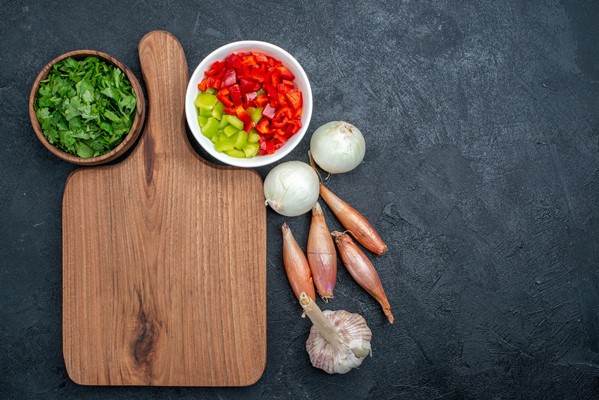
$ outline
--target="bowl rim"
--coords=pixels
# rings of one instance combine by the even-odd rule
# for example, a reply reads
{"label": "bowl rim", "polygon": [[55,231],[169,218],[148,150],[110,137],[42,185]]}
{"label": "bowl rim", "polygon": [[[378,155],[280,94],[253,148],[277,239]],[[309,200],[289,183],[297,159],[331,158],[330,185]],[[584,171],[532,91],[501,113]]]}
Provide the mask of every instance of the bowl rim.
{"label": "bowl rim", "polygon": [[[33,84],[29,97],[29,115],[34,132],[42,144],[52,153],[56,156],[68,162],[79,165],[97,165],[109,162],[117,158],[126,152],[133,145],[140,134],[144,123],[146,111],[145,98],[140,84],[135,75],[126,65],[116,58],[108,54],[101,51],[86,49],[80,49],[67,52],[55,58],[51,61],[41,70]],[[103,61],[116,67],[123,71],[131,84],[136,96],[136,108],[134,121],[129,131],[121,142],[109,152],[99,156],[88,158],[82,158],[68,153],[50,144],[44,135],[40,124],[34,109],[34,103],[42,80],[46,78],[55,64],[67,58],[71,57],[75,59],[81,59],[89,56],[95,56]]]}
{"label": "bowl rim", "polygon": [[[228,43],[215,49],[205,56],[195,68],[190,76],[185,99],[185,111],[187,123],[196,142],[209,154],[217,160],[228,165],[245,168],[254,168],[272,164],[281,160],[297,147],[307,132],[311,120],[313,108],[313,97],[310,81],[305,71],[296,58],[284,49],[272,43],[258,40],[242,40]],[[302,124],[302,128],[293,137],[299,138],[291,145],[287,147],[288,143],[277,150],[274,154],[250,158],[235,158],[224,153],[216,152],[212,143],[212,147],[206,146],[201,138],[207,139],[203,135],[197,122],[197,112],[193,103],[198,91],[196,82],[215,60],[219,60],[236,51],[248,51],[253,47],[266,48],[271,55],[280,54],[284,56],[284,65],[288,60],[299,74],[296,79],[300,78],[306,89],[302,90],[303,100],[302,120],[306,122]],[[265,49],[258,49],[259,52]]]}

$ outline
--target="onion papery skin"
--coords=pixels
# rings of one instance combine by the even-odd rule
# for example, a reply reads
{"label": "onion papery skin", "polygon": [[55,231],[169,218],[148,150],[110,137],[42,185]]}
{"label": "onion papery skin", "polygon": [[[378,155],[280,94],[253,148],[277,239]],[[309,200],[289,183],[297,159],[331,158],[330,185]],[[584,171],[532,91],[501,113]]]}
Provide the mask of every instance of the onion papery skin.
{"label": "onion papery skin", "polygon": [[273,210],[282,215],[292,217],[301,215],[311,210],[318,199],[319,195],[319,179],[317,174],[308,164],[298,161],[290,161],[279,164],[270,171],[264,182],[264,195],[267,203]]}
{"label": "onion papery skin", "polygon": [[325,124],[316,129],[311,138],[310,147],[310,153],[315,163],[326,172],[333,174],[349,172],[357,167],[364,159],[366,147],[364,137],[359,129],[353,125],[344,121],[332,121]]}

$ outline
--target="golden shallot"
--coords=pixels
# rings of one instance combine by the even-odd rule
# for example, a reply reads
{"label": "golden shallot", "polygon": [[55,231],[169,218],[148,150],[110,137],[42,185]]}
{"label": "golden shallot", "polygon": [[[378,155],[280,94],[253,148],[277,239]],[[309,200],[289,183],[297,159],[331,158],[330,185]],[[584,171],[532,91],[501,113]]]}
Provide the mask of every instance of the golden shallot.
{"label": "golden shallot", "polygon": [[308,261],[316,288],[320,296],[326,301],[333,296],[333,292],[336,281],[337,265],[337,256],[334,244],[330,234],[320,205],[317,201],[312,209],[312,216],[307,247],[307,257]]}
{"label": "golden shallot", "polygon": [[378,301],[390,323],[394,323],[394,319],[391,308],[378,275],[374,267],[366,255],[359,249],[350,236],[345,233],[335,231],[331,233],[335,240],[343,263],[355,281],[373,297]]}
{"label": "golden shallot", "polygon": [[358,242],[366,248],[377,255],[381,255],[388,251],[388,247],[365,217],[356,210],[333,193],[320,182],[320,195],[341,223]]}
{"label": "golden shallot", "polygon": [[310,268],[306,257],[294,237],[288,225],[285,222],[282,226],[283,246],[283,262],[288,280],[298,301],[302,292],[304,292],[313,300],[315,300],[315,290]]}

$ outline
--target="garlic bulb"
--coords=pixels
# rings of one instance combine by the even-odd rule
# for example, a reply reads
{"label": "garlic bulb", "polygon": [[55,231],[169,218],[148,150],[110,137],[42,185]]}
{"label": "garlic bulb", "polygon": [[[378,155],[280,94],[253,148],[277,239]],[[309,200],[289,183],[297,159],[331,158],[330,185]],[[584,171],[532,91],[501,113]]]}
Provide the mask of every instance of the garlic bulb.
{"label": "garlic bulb", "polygon": [[370,342],[372,333],[361,315],[342,310],[334,311],[325,310],[324,312],[303,292],[300,297],[300,302],[306,314],[311,320],[313,324],[306,345],[312,365],[330,374],[338,373],[343,374],[348,372],[353,368],[357,368],[368,355],[372,355]]}

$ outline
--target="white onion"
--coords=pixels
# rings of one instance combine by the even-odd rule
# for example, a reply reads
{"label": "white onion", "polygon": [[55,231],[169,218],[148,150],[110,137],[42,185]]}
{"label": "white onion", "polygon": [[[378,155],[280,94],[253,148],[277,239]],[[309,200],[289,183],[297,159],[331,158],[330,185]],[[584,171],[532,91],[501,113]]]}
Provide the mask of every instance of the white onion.
{"label": "white onion", "polygon": [[357,167],[362,161],[365,155],[365,143],[363,135],[358,128],[353,125],[343,121],[333,121],[320,126],[312,135],[310,146],[310,150],[313,160],[324,170],[330,173],[342,173],[350,171]]}
{"label": "white onion", "polygon": [[274,210],[280,214],[287,216],[297,216],[305,213],[309,211],[317,201],[319,194],[319,179],[314,169],[304,162],[296,161],[289,161],[278,165],[271,170],[264,181],[264,194],[268,205]]}

